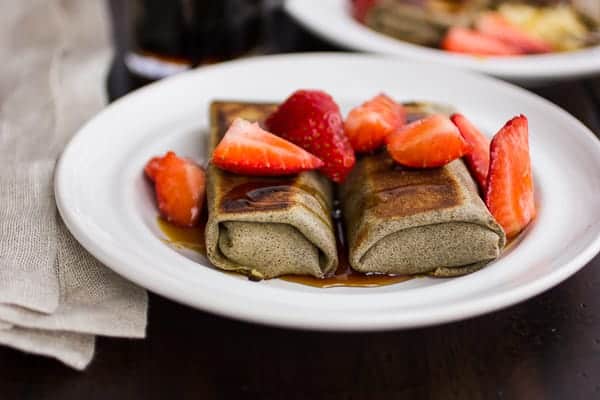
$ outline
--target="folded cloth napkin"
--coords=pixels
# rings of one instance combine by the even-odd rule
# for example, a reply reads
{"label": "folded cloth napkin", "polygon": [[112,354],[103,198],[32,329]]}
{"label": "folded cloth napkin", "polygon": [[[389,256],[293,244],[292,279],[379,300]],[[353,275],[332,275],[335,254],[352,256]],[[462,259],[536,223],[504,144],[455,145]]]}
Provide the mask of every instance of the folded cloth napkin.
{"label": "folded cloth napkin", "polygon": [[56,209],[52,181],[56,161],[62,149],[77,129],[106,104],[105,81],[111,57],[106,1],[100,0],[19,0],[6,5],[0,14],[0,55],[3,65],[0,75],[0,343],[33,353],[54,357],[74,368],[84,369],[93,357],[96,335],[140,338],[145,336],[147,305],[147,295],[144,290],[123,279],[101,264],[82,248],[67,230]]}

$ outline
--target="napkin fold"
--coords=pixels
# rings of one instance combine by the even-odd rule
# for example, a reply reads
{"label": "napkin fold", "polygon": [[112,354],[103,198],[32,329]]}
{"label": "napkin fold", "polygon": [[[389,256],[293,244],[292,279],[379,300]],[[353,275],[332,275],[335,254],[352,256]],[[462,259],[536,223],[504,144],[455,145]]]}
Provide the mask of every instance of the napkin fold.
{"label": "napkin fold", "polygon": [[105,82],[111,58],[106,2],[101,0],[20,0],[4,7],[0,16],[0,57],[4,64],[0,77],[0,343],[28,352],[53,357],[76,369],[85,369],[94,355],[95,335],[144,338],[147,318],[147,295],[144,290],[118,276],[85,251],[67,230],[56,209],[52,181],[57,158],[65,145],[78,128],[106,104]]}

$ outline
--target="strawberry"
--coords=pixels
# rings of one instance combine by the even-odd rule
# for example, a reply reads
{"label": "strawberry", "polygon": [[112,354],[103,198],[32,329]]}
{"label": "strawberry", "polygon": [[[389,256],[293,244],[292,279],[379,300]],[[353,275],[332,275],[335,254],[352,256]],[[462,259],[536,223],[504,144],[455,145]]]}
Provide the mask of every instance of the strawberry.
{"label": "strawberry", "polygon": [[200,217],[205,195],[205,171],[193,161],[178,157],[174,152],[170,151],[165,156],[152,158],[145,167],[146,174],[155,184],[155,190],[159,210],[163,218],[179,226],[188,227],[195,225]]}
{"label": "strawberry", "polygon": [[505,56],[518,55],[524,53],[521,49],[498,39],[469,29],[458,27],[452,27],[446,34],[441,44],[442,49],[452,52],[484,56]]}
{"label": "strawberry", "polygon": [[313,90],[299,90],[294,93],[271,114],[266,121],[267,128],[272,132],[298,145],[323,160],[324,165],[320,170],[334,182],[342,182],[355,164],[354,152],[344,132],[342,117],[338,106],[331,97],[323,91]]}
{"label": "strawberry", "polygon": [[324,164],[321,160],[294,144],[264,130],[256,123],[251,123],[238,117],[233,122],[216,148],[213,153],[212,160],[213,164],[225,170],[236,173],[250,175],[286,175],[319,168]]}
{"label": "strawberry", "polygon": [[526,53],[547,53],[552,51],[552,47],[546,42],[531,35],[509,21],[498,12],[488,12],[480,15],[475,22],[475,26],[478,31],[483,34],[497,39],[509,45],[516,47]]}
{"label": "strawberry", "polygon": [[474,125],[461,114],[455,114],[451,116],[452,122],[457,126],[462,136],[468,144],[470,148],[467,154],[465,154],[464,159],[473,177],[477,183],[482,193],[485,193],[487,185],[487,178],[489,166],[489,153],[490,143],[489,139],[482,134]]}
{"label": "strawberry", "polygon": [[503,228],[508,238],[512,238],[525,228],[536,215],[533,180],[529,151],[528,136],[528,124],[526,116],[520,115],[510,120],[495,136],[492,140],[490,148],[490,164],[485,202],[492,215]]}
{"label": "strawberry", "polygon": [[405,124],[406,120],[406,113],[402,105],[397,103],[393,100],[384,94],[381,94],[351,110],[346,119],[344,125],[345,134],[356,152],[368,152],[376,149],[384,143],[385,137]]}
{"label": "strawberry", "polygon": [[366,16],[369,10],[376,4],[377,0],[351,0],[352,6],[352,14],[355,19],[363,24],[365,22]]}
{"label": "strawberry", "polygon": [[145,175],[153,182],[155,181],[156,175],[161,167],[161,161],[164,157],[153,157],[146,165],[144,169]]}
{"label": "strawberry", "polygon": [[455,159],[462,157],[468,151],[468,146],[462,137],[457,127],[446,117],[442,115],[433,115],[404,126],[397,131],[385,137],[388,152],[393,159],[400,164],[410,167],[421,168],[440,167]]}

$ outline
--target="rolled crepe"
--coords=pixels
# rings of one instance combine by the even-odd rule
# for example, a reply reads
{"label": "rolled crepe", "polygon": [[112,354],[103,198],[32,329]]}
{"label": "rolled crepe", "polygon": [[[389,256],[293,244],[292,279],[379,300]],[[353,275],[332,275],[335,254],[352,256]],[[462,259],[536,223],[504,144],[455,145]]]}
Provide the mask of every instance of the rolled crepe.
{"label": "rolled crepe", "polygon": [[[288,274],[299,274],[323,277],[336,268],[338,262],[335,237],[331,216],[333,197],[331,185],[323,176],[315,172],[307,172],[287,177],[253,177],[229,173],[209,164],[207,172],[207,191],[208,221],[206,227],[206,245],[208,258],[218,268],[243,273],[255,279],[266,279]],[[211,119],[210,148],[212,152],[233,120],[238,117],[253,121],[263,121],[277,106],[273,104],[264,104],[233,102],[212,102],[210,109]]]}
{"label": "rolled crepe", "polygon": [[[353,269],[366,273],[409,274],[428,274],[445,277],[462,275],[476,270],[498,257],[506,241],[504,232],[489,212],[479,196],[475,183],[461,160],[456,160],[441,168],[425,169],[408,169],[397,165],[384,150],[376,154],[365,156],[358,160],[354,169],[340,188],[340,199],[345,220],[350,262]],[[407,107],[410,121],[435,112],[451,113],[448,107],[427,104],[409,103]]]}
{"label": "rolled crepe", "polygon": [[439,44],[447,30],[454,26],[470,26],[480,12],[490,6],[491,0],[472,0],[460,2],[453,0],[440,1],[434,2],[430,1],[400,0],[378,0],[375,5],[368,10],[365,20],[366,25],[372,29],[401,40],[417,44],[434,46]]}

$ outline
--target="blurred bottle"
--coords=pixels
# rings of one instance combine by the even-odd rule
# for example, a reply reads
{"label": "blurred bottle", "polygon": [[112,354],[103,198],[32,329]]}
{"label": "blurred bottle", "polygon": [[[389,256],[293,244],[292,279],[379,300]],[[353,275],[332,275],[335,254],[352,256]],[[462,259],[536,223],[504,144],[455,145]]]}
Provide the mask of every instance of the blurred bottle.
{"label": "blurred bottle", "polygon": [[264,3],[270,0],[131,0],[129,13],[131,18],[130,31],[131,40],[125,62],[130,72],[142,81],[156,80],[197,66],[231,59],[250,54],[255,51],[261,40],[263,33]]}

